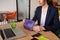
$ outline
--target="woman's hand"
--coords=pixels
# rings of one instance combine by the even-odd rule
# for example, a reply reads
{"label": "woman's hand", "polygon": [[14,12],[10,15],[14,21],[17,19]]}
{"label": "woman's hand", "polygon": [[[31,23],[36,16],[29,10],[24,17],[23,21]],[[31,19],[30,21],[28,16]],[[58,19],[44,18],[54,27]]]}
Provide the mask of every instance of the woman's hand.
{"label": "woman's hand", "polygon": [[42,26],[40,26],[40,31],[47,30]]}
{"label": "woman's hand", "polygon": [[33,29],[33,31],[38,32],[40,31],[40,26],[34,26]]}
{"label": "woman's hand", "polygon": [[23,23],[24,23],[26,19],[23,19]]}
{"label": "woman's hand", "polygon": [[45,30],[46,29],[42,26],[34,26],[33,29],[33,31],[37,32]]}

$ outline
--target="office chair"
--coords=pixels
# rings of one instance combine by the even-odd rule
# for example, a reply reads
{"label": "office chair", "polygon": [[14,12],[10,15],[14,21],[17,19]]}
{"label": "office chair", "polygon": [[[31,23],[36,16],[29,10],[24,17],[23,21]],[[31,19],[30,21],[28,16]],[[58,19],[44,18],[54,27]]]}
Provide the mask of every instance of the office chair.
{"label": "office chair", "polygon": [[14,11],[12,12],[8,14],[6,14],[6,19],[7,21],[11,20],[11,22],[13,18],[13,22],[16,17],[16,11]]}

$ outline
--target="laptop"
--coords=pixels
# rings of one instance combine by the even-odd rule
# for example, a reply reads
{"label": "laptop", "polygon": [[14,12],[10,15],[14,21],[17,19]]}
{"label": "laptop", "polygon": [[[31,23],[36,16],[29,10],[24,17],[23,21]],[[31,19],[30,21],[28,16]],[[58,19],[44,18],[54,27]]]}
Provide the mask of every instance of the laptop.
{"label": "laptop", "polygon": [[27,35],[21,30],[17,27],[15,29],[9,28],[5,28],[1,30],[2,34],[1,32],[2,35],[1,35],[3,39],[4,40],[14,40],[16,38],[21,38]]}

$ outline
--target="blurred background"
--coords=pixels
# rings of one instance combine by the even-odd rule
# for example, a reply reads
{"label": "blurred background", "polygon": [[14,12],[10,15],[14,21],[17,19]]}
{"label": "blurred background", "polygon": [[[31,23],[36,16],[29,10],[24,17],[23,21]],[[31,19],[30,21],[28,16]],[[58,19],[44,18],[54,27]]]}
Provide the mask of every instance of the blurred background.
{"label": "blurred background", "polygon": [[[6,20],[14,20],[14,21],[19,21],[26,18],[29,18],[32,19],[35,13],[36,7],[39,6],[38,1],[37,0],[0,0],[0,4],[1,6],[0,6],[0,17],[2,15],[5,17]],[[57,7],[58,8],[58,13],[59,13],[59,15],[60,15],[60,0],[53,0],[53,3],[55,7]],[[60,21],[60,18],[59,18]],[[13,15],[15,15],[13,16]],[[14,14],[15,13],[15,14]],[[60,17],[60,16],[59,16]]]}

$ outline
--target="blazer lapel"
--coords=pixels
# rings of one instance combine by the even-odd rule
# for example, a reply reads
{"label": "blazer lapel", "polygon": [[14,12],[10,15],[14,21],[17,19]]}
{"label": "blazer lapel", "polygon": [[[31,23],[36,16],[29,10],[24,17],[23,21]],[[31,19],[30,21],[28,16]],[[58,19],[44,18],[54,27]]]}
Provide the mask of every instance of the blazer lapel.
{"label": "blazer lapel", "polygon": [[49,18],[51,12],[50,8],[51,9],[49,5],[46,17],[45,24],[45,25],[48,24],[50,19]]}
{"label": "blazer lapel", "polygon": [[[38,15],[38,20],[41,21],[41,17],[42,9],[42,5],[39,10],[39,15],[38,13],[39,17]],[[40,22],[39,21],[39,23],[40,23]]]}

